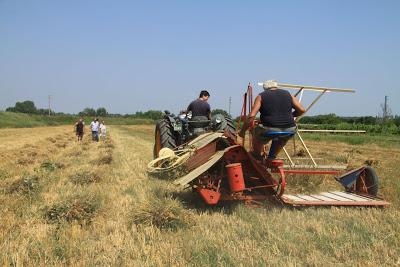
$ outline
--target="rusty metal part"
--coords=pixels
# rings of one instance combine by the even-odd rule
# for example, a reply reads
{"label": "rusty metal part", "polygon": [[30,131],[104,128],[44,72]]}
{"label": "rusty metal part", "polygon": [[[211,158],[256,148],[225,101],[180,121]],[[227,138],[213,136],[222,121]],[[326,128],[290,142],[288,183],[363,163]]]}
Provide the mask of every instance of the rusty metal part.
{"label": "rusty metal part", "polygon": [[[274,201],[293,206],[379,206],[383,207],[388,206],[388,202],[370,195],[371,182],[365,174],[365,166],[347,173],[335,179],[341,182],[348,192],[326,192],[310,195],[292,195],[284,194],[287,175],[305,174],[314,175],[339,175],[341,170],[310,168],[306,169],[286,168],[282,161],[277,160],[270,162],[264,160],[258,161],[241,145],[237,143],[235,138],[226,132],[218,137],[209,136],[201,140],[201,145],[192,153],[185,165],[191,172],[173,182],[177,185],[193,187],[207,205],[215,205],[221,201],[242,201],[250,204],[265,200]],[[232,187],[229,182],[226,166],[231,164],[240,164],[243,175],[243,184],[238,187]],[[272,174],[277,174],[275,178]]]}
{"label": "rusty metal part", "polygon": [[192,170],[206,163],[216,152],[216,143],[217,142],[213,141],[212,142],[194,151],[193,155],[190,158],[185,164],[187,169]]}

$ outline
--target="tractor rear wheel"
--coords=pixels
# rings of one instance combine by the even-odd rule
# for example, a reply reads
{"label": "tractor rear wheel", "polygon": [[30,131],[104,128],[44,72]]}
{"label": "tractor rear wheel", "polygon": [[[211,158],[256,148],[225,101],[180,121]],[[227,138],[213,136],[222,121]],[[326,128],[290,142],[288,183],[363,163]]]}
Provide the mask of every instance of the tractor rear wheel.
{"label": "tractor rear wheel", "polygon": [[231,118],[227,117],[225,117],[225,119],[227,123],[227,125],[225,129],[231,133],[234,137],[236,139],[237,137],[236,128],[234,124],[234,123]]}
{"label": "tractor rear wheel", "polygon": [[377,196],[378,190],[378,177],[376,173],[372,167],[367,166],[361,173],[356,182],[356,191],[359,192],[368,193],[368,194],[373,196]]}
{"label": "tractor rear wheel", "polygon": [[153,151],[153,157],[156,158],[159,156],[159,151],[163,148],[169,148],[174,149],[176,146],[176,141],[174,132],[173,128],[168,121],[164,120],[161,120],[163,121],[159,121],[156,125],[155,134],[155,143]]}

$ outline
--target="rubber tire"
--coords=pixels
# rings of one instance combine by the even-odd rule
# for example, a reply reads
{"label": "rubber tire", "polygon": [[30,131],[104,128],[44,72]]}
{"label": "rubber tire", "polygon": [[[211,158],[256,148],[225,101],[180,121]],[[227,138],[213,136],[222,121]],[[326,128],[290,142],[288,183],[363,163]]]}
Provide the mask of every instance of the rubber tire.
{"label": "rubber tire", "polygon": [[235,141],[237,138],[236,128],[234,124],[234,123],[230,117],[225,117],[225,119],[227,123],[226,129],[235,137]]}
{"label": "rubber tire", "polygon": [[[377,176],[375,171],[372,167],[368,166],[366,166],[364,172],[366,173],[365,182],[366,183],[368,188],[367,190],[369,195],[376,196],[377,196],[378,192],[379,180],[378,176]],[[356,183],[356,187],[357,189],[357,185]]]}
{"label": "rubber tire", "polygon": [[153,151],[153,155],[154,159],[158,157],[159,153],[159,151],[163,148],[169,148],[173,149],[177,146],[176,142],[175,135],[173,128],[167,120],[162,120],[158,122],[157,121],[155,132],[155,143]]}

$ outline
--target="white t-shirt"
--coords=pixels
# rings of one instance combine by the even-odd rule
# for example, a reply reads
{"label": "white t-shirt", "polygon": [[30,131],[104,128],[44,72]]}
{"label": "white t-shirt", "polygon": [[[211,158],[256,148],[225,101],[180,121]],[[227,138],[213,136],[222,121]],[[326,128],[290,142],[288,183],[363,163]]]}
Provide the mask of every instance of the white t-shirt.
{"label": "white t-shirt", "polygon": [[97,121],[92,121],[90,125],[91,129],[91,131],[93,131],[98,132],[99,130],[99,122]]}
{"label": "white t-shirt", "polygon": [[100,127],[101,133],[106,133],[106,126],[104,124],[100,124]]}

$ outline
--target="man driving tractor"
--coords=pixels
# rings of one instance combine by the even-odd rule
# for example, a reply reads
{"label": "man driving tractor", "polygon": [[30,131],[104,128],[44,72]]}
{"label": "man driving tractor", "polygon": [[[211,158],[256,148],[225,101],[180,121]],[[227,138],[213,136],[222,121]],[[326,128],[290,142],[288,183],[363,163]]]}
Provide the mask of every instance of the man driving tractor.
{"label": "man driving tractor", "polygon": [[211,110],[210,106],[207,102],[210,96],[209,92],[205,90],[204,90],[200,92],[199,98],[195,100],[190,103],[187,109],[187,113],[191,112],[192,114],[192,118],[199,117],[205,117],[206,121],[211,119]]}
{"label": "man driving tractor", "polygon": [[277,81],[269,80],[263,83],[264,92],[260,93],[256,98],[252,109],[247,120],[239,133],[239,137],[244,137],[246,131],[252,124],[258,112],[260,112],[260,124],[253,129],[253,154],[257,159],[261,159],[263,151],[264,145],[273,139],[267,159],[269,161],[275,160],[276,156],[294,134],[296,130],[296,126],[294,118],[303,114],[306,111],[299,101],[287,91],[282,89],[278,89]]}

